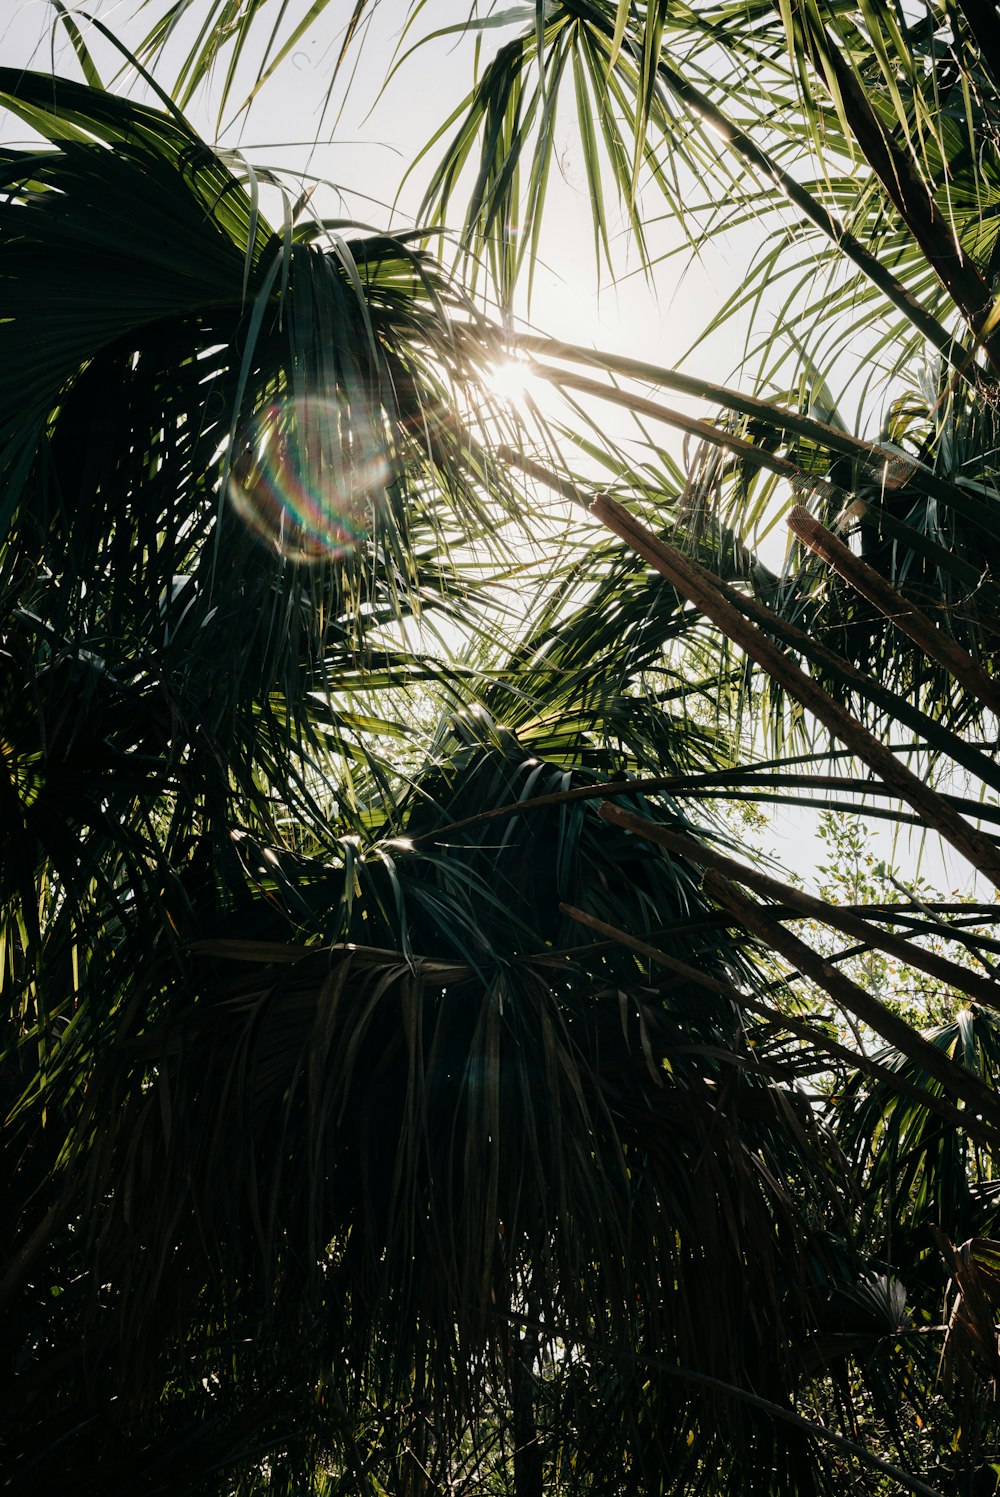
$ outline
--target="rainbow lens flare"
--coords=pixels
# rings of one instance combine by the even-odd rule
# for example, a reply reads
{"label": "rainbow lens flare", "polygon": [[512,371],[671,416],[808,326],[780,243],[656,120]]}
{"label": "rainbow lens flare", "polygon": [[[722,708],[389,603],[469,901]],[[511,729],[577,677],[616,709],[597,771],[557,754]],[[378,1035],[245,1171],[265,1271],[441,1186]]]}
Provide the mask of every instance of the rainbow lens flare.
{"label": "rainbow lens flare", "polygon": [[278,402],[257,413],[233,460],[227,490],[230,504],[247,526],[287,561],[310,563],[344,558],[364,541],[389,478],[388,465],[369,416],[359,402],[303,397]]}

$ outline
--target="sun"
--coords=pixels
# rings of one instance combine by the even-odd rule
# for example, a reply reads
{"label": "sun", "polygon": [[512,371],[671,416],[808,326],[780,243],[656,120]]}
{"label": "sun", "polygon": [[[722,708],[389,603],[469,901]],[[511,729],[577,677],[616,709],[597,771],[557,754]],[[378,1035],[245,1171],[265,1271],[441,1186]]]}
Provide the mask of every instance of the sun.
{"label": "sun", "polygon": [[519,410],[524,410],[541,402],[549,388],[548,383],[535,372],[531,363],[527,359],[507,358],[492,366],[485,374],[483,383],[488,393],[497,399]]}

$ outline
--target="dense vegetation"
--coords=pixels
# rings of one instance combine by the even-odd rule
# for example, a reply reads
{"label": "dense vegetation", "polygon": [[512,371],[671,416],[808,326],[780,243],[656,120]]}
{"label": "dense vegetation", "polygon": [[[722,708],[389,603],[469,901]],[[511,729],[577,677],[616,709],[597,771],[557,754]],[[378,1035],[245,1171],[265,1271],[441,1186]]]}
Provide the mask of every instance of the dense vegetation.
{"label": "dense vegetation", "polygon": [[[427,153],[423,217],[405,232],[323,218],[303,186],[200,139],[184,113],[208,90],[237,107],[248,84],[263,97],[303,36],[334,37],[334,6],[147,0],[127,41],[55,2],[52,23],[75,50],[76,76],[0,68],[10,145],[0,150],[0,938],[5,1259],[0,1287],[0,1444],[8,1490],[21,1494],[633,1494],[990,1493],[998,1490],[1000,1026],[993,905],[950,900],[877,863],[855,821],[826,817],[832,855],[821,900],[754,858],[754,806],[786,803],[924,828],[1000,888],[997,643],[1000,638],[1000,25],[991,3],[552,0],[467,17],[457,28],[488,43],[470,92]],[[718,321],[749,315],[750,353],[737,388],[550,340],[518,323],[568,129],[593,203],[596,251],[615,272],[615,214],[650,260],[654,218],[667,212],[698,246],[752,218],[765,247]],[[556,395],[520,403],[497,395],[490,371],[516,354]],[[759,534],[780,513],[794,534],[780,575],[754,553]],[[336,64],[350,68],[371,0],[357,0]]]}

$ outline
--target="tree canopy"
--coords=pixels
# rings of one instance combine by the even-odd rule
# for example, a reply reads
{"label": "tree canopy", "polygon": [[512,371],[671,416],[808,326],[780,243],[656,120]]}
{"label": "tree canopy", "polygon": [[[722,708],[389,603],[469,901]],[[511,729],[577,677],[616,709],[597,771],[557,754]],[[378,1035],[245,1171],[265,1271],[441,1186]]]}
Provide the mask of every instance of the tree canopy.
{"label": "tree canopy", "polygon": [[[282,174],[194,128],[195,108],[237,113],[271,86],[305,36],[324,39],[332,91],[353,67],[375,7],[147,0],[121,33],[54,0],[51,25],[72,51],[55,69],[0,67],[8,143],[0,151],[0,939],[5,1257],[0,1287],[3,1467],[12,1493],[374,1494],[819,1494],[846,1489],[980,1497],[1000,1487],[1000,1237],[997,757],[1000,30],[991,4],[550,0],[451,18],[444,34],[476,39],[474,73],[441,102],[441,130],[405,164],[425,193],[416,223],[332,218],[303,166]],[[622,273],[619,226],[656,290],[658,218],[681,226],[693,254],[751,222],[762,245],[740,289],[705,321],[749,326],[744,360],[729,382],[549,338],[532,285],[566,139],[582,164],[603,275]],[[953,900],[868,856],[863,833],[835,813],[919,830],[952,846],[980,893]],[[825,810],[836,861],[821,898],[761,857],[757,805]],[[429,13],[413,3],[399,49],[428,46]],[[524,398],[502,393],[495,370],[512,362],[531,378]],[[791,535],[783,566],[759,546],[777,523]],[[845,857],[869,870],[841,888]]]}

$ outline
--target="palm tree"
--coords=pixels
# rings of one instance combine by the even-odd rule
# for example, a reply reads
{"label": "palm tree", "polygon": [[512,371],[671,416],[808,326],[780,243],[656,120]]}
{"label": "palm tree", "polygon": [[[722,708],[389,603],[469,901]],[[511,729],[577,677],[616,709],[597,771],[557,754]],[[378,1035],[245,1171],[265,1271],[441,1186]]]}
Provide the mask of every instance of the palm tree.
{"label": "palm tree", "polygon": [[[173,98],[138,104],[106,90],[70,17],[87,83],[7,71],[0,96],[46,143],[5,154],[2,479],[4,496],[3,885],[5,1176],[16,1236],[2,1288],[12,1490],[411,1491],[839,1491],[850,1466],[917,1491],[969,1491],[996,1456],[988,1409],[995,1135],[993,979],[905,942],[907,911],[834,912],[721,855],[716,798],[823,795],[851,797],[859,760],[872,772],[873,809],[941,830],[989,877],[997,872],[995,840],[888,748],[892,723],[997,789],[983,713],[992,708],[993,327],[977,298],[991,218],[970,210],[939,231],[960,167],[982,199],[992,160],[995,74],[968,7],[937,70],[943,32],[813,10],[668,14],[589,4],[547,6],[485,71],[428,197],[429,226],[407,237],[262,214],[256,176],[202,143],[179,111],[226,36],[213,11]],[[548,447],[482,388],[482,371],[511,340],[429,251],[439,217],[481,126],[486,146],[466,222],[506,304],[522,265],[505,229],[516,199],[515,154],[532,146],[520,245],[542,205],[558,83],[571,70],[594,107],[607,158],[579,110],[594,199],[611,169],[641,230],[637,171],[668,187],[668,146],[742,184],[737,213],[762,174],[863,283],[902,367],[922,338],[946,371],[924,403],[897,401],[880,442],[853,437],[823,392],[821,338],[843,339],[846,281],[802,358],[801,398],[777,400],[535,338],[521,345],[562,392],[689,428],[706,446],[693,474],[651,440],[644,464],[602,448],[581,407]],[[850,937],[921,964],[971,1008],[929,1039],[813,954],[787,927],[816,914]],[[825,519],[858,499],[875,580],[808,514],[794,581],[774,577],[747,551],[748,517],[783,479]],[[974,152],[946,137],[934,94],[951,68]],[[767,709],[774,751],[746,760],[747,731],[720,704]],[[758,58],[778,123],[755,144],[767,102],[716,65]],[[636,385],[698,393],[724,416],[694,422]],[[846,744],[847,762],[794,736],[803,708]],[[896,202],[903,158],[928,191]],[[902,614],[917,639],[894,645],[881,620]],[[843,1043],[837,1013],[885,1045]],[[816,144],[836,166],[802,186]],[[947,1340],[936,1329],[948,1280],[955,1314]],[[843,164],[849,133],[864,164],[853,179]],[[952,1380],[934,1383],[943,1343]],[[523,88],[542,58],[546,88]],[[987,963],[989,936],[965,936]]]}

